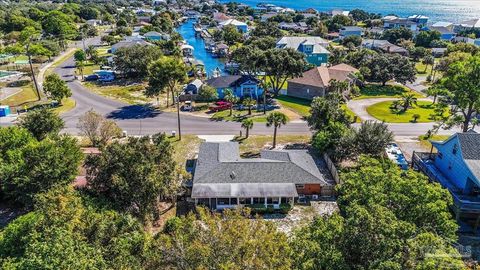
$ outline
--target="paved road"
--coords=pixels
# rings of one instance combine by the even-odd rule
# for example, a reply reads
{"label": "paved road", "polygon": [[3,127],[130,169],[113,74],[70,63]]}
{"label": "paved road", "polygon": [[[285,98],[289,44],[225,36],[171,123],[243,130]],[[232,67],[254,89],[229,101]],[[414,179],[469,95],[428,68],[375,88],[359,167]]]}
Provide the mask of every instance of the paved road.
{"label": "paved road", "polygon": [[[72,110],[62,115],[66,125],[65,131],[72,134],[79,133],[76,127],[79,117],[90,109],[94,110],[110,119],[115,120],[122,129],[127,131],[129,135],[138,135],[153,134],[159,132],[170,132],[177,129],[177,117],[176,113],[159,112],[145,106],[127,104],[100,96],[88,90],[79,82],[74,79],[74,60],[72,57],[55,69],[55,70],[68,84],[72,91],[72,96],[76,102],[76,107]],[[227,135],[238,134],[241,128],[239,123],[231,122],[218,122],[205,118],[181,115],[181,119],[182,133],[187,134],[208,135],[212,134],[219,135]],[[306,123],[290,123],[280,128],[279,134],[309,134],[310,131]],[[273,128],[267,128],[264,123],[256,123],[251,132],[253,134],[273,134]],[[89,40],[89,44],[95,43],[95,40]]]}
{"label": "paved road", "polygon": [[[164,132],[169,133],[177,129],[177,117],[175,113],[160,112],[153,110],[147,106],[131,105],[103,97],[92,92],[87,89],[79,82],[74,79],[74,61],[72,57],[55,69],[55,72],[59,74],[68,84],[72,90],[73,96],[76,102],[76,107],[72,110],[62,115],[66,125],[65,132],[72,134],[78,134],[78,130],[76,127],[79,117],[89,110],[92,109],[111,119],[115,120],[122,129],[126,131],[130,135],[140,135],[153,134],[159,132]],[[239,123],[231,122],[217,122],[206,118],[182,115],[181,117],[182,127],[182,133],[186,134],[207,135],[234,135],[240,132],[241,128]],[[408,123],[406,124],[389,124],[389,128],[397,136],[410,136],[414,137],[425,134],[428,130],[432,128],[432,124],[428,123],[424,123],[412,124]],[[312,134],[305,122],[290,123],[280,128],[279,134]],[[273,128],[267,128],[264,123],[256,123],[251,132],[253,134],[265,134],[269,135],[273,133]],[[95,44],[99,44],[99,38],[86,40],[86,45]],[[448,131],[441,130],[440,134],[449,134],[454,132],[454,130]],[[11,123],[3,123],[0,120],[0,126],[5,125],[10,125]]]}

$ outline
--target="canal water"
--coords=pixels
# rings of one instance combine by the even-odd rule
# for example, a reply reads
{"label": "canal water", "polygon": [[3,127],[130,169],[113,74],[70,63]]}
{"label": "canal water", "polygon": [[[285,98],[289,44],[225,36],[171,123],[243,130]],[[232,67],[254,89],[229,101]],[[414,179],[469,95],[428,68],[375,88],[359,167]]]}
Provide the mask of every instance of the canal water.
{"label": "canal water", "polygon": [[194,58],[203,62],[205,66],[205,71],[207,72],[207,76],[211,76],[217,67],[223,72],[224,67],[224,63],[221,59],[212,57],[210,53],[205,50],[205,45],[204,40],[200,37],[196,37],[194,29],[195,20],[189,19],[184,23],[177,28],[177,32],[181,35],[188,44],[194,47]]}

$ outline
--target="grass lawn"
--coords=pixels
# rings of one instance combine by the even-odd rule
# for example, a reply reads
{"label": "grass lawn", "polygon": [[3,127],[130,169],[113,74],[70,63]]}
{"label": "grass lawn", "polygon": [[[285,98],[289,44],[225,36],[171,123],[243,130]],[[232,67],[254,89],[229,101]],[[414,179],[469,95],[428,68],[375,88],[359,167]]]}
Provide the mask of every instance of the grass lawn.
{"label": "grass lawn", "polygon": [[[354,112],[349,109],[346,104],[342,104],[341,107],[345,112],[348,116],[349,115],[353,122],[354,119],[355,121],[355,116],[356,116]],[[357,117],[355,123],[361,123],[361,118],[359,117]]]}
{"label": "grass lawn", "polygon": [[113,54],[108,53],[108,50],[112,47],[110,46],[101,46],[97,48],[98,54],[101,57],[108,57],[112,55]]}
{"label": "grass lawn", "polygon": [[420,123],[431,122],[435,121],[430,117],[434,113],[434,109],[430,101],[418,101],[417,104],[412,106],[414,107],[409,109],[405,112],[398,112],[390,107],[394,101],[385,101],[383,102],[377,103],[367,108],[367,112],[372,116],[382,121],[390,123],[406,123],[413,122],[413,115],[416,114],[420,115],[420,118],[416,121]]}
{"label": "grass lawn", "polygon": [[85,86],[92,91],[104,96],[122,101],[131,104],[143,103],[151,101],[143,95],[143,91],[146,87],[142,84],[133,84],[129,85],[115,84],[103,84],[99,82],[85,82],[84,85]]}
{"label": "grass lawn", "polygon": [[[273,129],[272,131],[272,135],[253,135],[246,139],[237,137],[234,139],[239,142],[240,146],[240,152],[243,157],[254,157],[259,155],[261,149],[267,146],[271,146],[273,142]],[[292,143],[310,143],[311,139],[311,135],[281,135],[281,127],[278,132],[277,139],[277,145]]]}
{"label": "grass lawn", "polygon": [[429,138],[425,138],[425,136],[421,135],[423,136],[419,136],[420,144],[426,149],[431,149],[432,144],[431,144],[429,140],[436,141],[443,141],[449,138],[451,136],[447,135],[433,135],[433,136]]}
{"label": "grass lawn", "polygon": [[35,90],[33,84],[27,80],[23,81],[19,81],[19,85],[17,86],[11,86],[14,87],[21,87],[22,91],[0,102],[3,105],[7,105],[11,107],[16,112],[17,106],[19,109],[23,109],[25,105],[27,108],[31,107],[34,103],[38,101],[38,98]]}
{"label": "grass lawn", "polygon": [[186,160],[194,158],[195,153],[198,152],[200,143],[203,141],[195,135],[182,135],[182,139],[180,142],[177,137],[173,138],[173,137],[170,138],[173,146],[175,150],[174,158],[180,169],[184,169],[185,167]]}
{"label": "grass lawn", "polygon": [[360,96],[353,98],[356,100],[360,99],[375,98],[390,98],[401,97],[405,93],[411,93],[415,94],[415,96],[419,98],[423,97],[421,94],[413,91],[404,86],[396,85],[388,85],[384,86],[377,84],[370,84],[361,88],[360,92]]}
{"label": "grass lawn", "polygon": [[427,65],[425,65],[420,61],[415,63],[415,67],[417,74],[430,74],[431,70],[431,67],[429,66],[428,65],[427,70],[425,70],[426,66]]}
{"label": "grass lawn", "polygon": [[62,101],[62,105],[55,108],[52,110],[58,114],[61,114],[69,111],[75,108],[76,104],[75,100],[72,98],[67,98]]}
{"label": "grass lawn", "polygon": [[310,109],[311,101],[309,100],[292,97],[287,96],[283,95],[279,95],[277,98],[278,102],[284,107],[290,109],[295,112],[304,117],[309,115],[310,113]]}
{"label": "grass lawn", "polygon": [[[85,76],[91,75],[94,74],[94,70],[100,70],[100,65],[97,65],[93,63],[88,61],[85,65],[83,71]],[[80,74],[79,71],[78,73]]]}

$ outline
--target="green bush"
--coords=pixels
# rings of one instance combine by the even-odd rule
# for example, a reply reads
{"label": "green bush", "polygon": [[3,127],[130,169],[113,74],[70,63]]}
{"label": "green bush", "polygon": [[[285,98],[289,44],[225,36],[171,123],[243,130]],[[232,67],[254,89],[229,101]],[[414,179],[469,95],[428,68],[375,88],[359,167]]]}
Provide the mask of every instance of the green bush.
{"label": "green bush", "polygon": [[247,207],[251,208],[251,213],[254,214],[261,214],[259,215],[268,214],[272,214],[276,213],[287,214],[292,208],[290,204],[286,203],[281,203],[279,209],[275,209],[272,204],[267,206],[266,208],[264,204],[260,204],[248,205]]}
{"label": "green bush", "polygon": [[284,203],[280,204],[280,207],[279,212],[283,214],[288,214],[288,212],[292,209],[292,205],[288,203]]}

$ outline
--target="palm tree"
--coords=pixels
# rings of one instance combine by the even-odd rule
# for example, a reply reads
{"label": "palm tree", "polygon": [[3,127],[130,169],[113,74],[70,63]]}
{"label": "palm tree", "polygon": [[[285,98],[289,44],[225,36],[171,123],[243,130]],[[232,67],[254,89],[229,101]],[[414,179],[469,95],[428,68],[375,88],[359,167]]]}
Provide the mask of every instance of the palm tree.
{"label": "palm tree", "polygon": [[435,61],[435,58],[431,55],[427,55],[427,56],[423,58],[422,62],[425,66],[424,74],[425,73],[427,72],[427,69],[429,65],[433,66]]}
{"label": "palm tree", "polygon": [[241,124],[241,127],[245,129],[246,131],[246,138],[250,137],[249,136],[249,132],[252,127],[253,129],[253,125],[254,123],[252,119],[247,119],[249,118],[245,119],[244,119]]}
{"label": "palm tree", "polygon": [[256,104],[256,100],[253,99],[248,97],[249,98],[245,98],[242,102],[242,103],[245,107],[246,105],[248,109],[248,114],[251,115],[252,113],[252,106],[254,106]]}
{"label": "palm tree", "polygon": [[416,103],[417,101],[417,97],[412,93],[402,94],[403,111],[406,112],[411,106],[411,105]]}
{"label": "palm tree", "polygon": [[232,116],[232,114],[233,104],[237,103],[239,99],[233,92],[231,89],[226,89],[224,95],[224,99],[228,102],[230,103],[230,116]]}
{"label": "palm tree", "polygon": [[285,125],[288,121],[288,119],[286,115],[280,112],[273,112],[267,116],[267,121],[266,126],[268,127],[273,126],[274,128],[273,147],[274,149],[276,146],[276,140],[277,132],[277,128],[279,128],[283,125]]}

